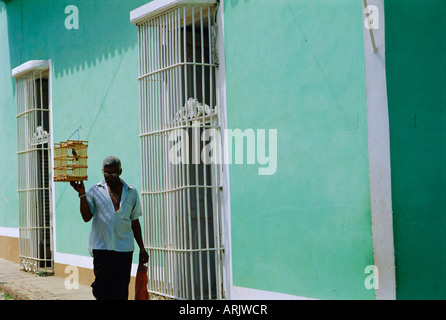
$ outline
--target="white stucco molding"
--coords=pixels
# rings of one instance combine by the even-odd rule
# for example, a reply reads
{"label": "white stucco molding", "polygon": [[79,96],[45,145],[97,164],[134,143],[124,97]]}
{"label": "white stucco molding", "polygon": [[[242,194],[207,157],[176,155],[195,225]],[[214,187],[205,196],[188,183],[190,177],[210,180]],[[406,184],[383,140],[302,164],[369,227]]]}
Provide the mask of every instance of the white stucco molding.
{"label": "white stucco molding", "polygon": [[165,12],[176,7],[183,5],[212,5],[218,2],[215,0],[154,0],[130,12],[130,22],[135,25],[139,23],[147,20]]}
{"label": "white stucco molding", "polygon": [[20,78],[26,74],[33,71],[44,71],[49,69],[50,64],[50,60],[31,60],[17,67],[12,70],[12,75],[15,79],[19,79]]}
{"label": "white stucco molding", "polygon": [[374,264],[378,269],[378,286],[375,290],[375,296],[377,300],[396,300],[395,261],[394,252],[393,221],[391,187],[390,139],[386,77],[385,50],[384,0],[367,0],[368,6],[375,6],[379,11],[374,13],[379,15],[379,23],[373,31],[374,41],[371,41],[370,30],[364,27],[364,43],[366,74],[367,108],[368,140],[370,192],[374,259]]}
{"label": "white stucco molding", "polygon": [[[93,270],[94,265],[93,264],[93,258],[89,256],[85,256],[74,254],[63,253],[59,252],[55,252],[54,255],[54,261],[56,264],[60,264],[64,265],[84,268]],[[138,264],[132,263],[131,272],[131,276],[136,277],[137,270],[138,268]]]}
{"label": "white stucco molding", "polygon": [[313,298],[312,298],[293,295],[275,292],[260,290],[256,289],[233,286],[232,289],[232,295],[231,300],[255,300],[257,301],[262,300],[318,300]]}
{"label": "white stucco molding", "polygon": [[0,238],[1,236],[10,237],[19,238],[19,228],[18,228],[0,227]]}

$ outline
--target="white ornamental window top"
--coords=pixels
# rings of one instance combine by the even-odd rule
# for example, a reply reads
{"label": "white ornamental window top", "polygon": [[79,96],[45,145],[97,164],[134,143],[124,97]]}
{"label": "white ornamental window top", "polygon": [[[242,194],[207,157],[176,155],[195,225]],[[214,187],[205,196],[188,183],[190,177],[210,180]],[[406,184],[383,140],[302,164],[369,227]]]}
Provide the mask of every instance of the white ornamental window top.
{"label": "white ornamental window top", "polygon": [[155,0],[141,6],[130,12],[130,22],[136,25],[140,24],[148,20],[165,13],[175,8],[188,6],[189,5],[196,5],[211,6],[217,4],[217,0]]}
{"label": "white ornamental window top", "polygon": [[36,129],[36,133],[34,133],[31,139],[31,145],[37,145],[41,144],[48,143],[49,139],[49,134],[48,132],[44,130],[42,126],[38,126]]}
{"label": "white ornamental window top", "polygon": [[217,114],[217,105],[211,111],[211,107],[206,104],[202,105],[198,100],[193,98],[189,98],[187,102],[175,115],[175,120],[181,123],[188,120],[191,121],[191,120],[202,121],[203,119],[203,111],[204,113],[204,118],[207,123],[210,119],[211,114],[214,118]]}

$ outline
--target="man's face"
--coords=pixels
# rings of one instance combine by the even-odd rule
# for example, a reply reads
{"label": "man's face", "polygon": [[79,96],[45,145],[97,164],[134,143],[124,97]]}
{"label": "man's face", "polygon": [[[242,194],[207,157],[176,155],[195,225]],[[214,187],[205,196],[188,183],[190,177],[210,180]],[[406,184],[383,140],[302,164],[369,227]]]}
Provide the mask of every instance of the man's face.
{"label": "man's face", "polygon": [[116,166],[105,166],[103,170],[102,169],[104,177],[104,178],[106,182],[109,186],[111,186],[115,185],[120,182],[120,180],[119,176],[121,175],[122,171],[123,170]]}

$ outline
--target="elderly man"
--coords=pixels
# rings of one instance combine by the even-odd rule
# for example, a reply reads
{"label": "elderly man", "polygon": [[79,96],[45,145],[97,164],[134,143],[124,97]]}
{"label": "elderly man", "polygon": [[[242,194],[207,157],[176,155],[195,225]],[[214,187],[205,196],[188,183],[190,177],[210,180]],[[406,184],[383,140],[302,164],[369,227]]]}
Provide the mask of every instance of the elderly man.
{"label": "elderly man", "polygon": [[137,190],[119,178],[122,172],[120,159],[110,155],[102,162],[102,169],[104,180],[90,187],[86,193],[83,182],[71,182],[70,185],[78,192],[80,200],[80,209],[83,220],[88,223],[93,218],[89,242],[89,250],[93,257],[95,280],[92,285],[94,297],[98,300],[127,300],[134,244],[133,237],[140,248],[139,259],[139,264],[147,263],[149,257],[142,240],[140,224],[138,218],[142,214],[141,207]]}

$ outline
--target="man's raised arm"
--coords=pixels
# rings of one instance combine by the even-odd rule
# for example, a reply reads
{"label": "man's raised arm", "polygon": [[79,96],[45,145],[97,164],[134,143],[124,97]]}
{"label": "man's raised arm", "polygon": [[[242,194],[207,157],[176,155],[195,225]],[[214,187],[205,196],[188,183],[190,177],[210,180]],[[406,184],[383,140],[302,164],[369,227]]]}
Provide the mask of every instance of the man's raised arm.
{"label": "man's raised arm", "polygon": [[86,193],[84,184],[82,181],[78,182],[71,181],[70,184],[78,193],[78,195],[80,199],[80,210],[82,217],[85,222],[89,222],[92,219],[93,215],[90,210],[88,203],[86,199]]}

